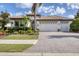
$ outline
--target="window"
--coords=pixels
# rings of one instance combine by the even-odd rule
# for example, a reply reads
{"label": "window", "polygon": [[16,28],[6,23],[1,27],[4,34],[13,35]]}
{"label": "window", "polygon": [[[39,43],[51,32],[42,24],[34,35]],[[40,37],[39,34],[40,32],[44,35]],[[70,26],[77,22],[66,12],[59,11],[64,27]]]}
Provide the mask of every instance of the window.
{"label": "window", "polygon": [[13,24],[13,22],[10,23]]}
{"label": "window", "polygon": [[39,21],[40,24],[57,24],[58,21]]}
{"label": "window", "polygon": [[63,24],[68,23],[68,21],[61,21],[59,22]]}
{"label": "window", "polygon": [[47,21],[39,21],[40,24],[47,24]]}
{"label": "window", "polygon": [[55,24],[59,21],[52,21],[53,24]]}
{"label": "window", "polygon": [[18,27],[19,27],[19,22],[17,21],[15,21],[15,26]]}

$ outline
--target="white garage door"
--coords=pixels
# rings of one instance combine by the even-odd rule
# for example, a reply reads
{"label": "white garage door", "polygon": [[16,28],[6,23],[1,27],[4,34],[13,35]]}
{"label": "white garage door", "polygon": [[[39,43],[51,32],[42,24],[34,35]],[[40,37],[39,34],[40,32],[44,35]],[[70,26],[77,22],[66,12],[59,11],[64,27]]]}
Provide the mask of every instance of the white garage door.
{"label": "white garage door", "polygon": [[61,31],[66,32],[70,31],[69,30],[69,25],[67,24],[62,24],[61,27]]}
{"label": "white garage door", "polygon": [[62,21],[61,24],[61,31],[66,32],[70,31],[69,30],[69,25],[68,21]]}
{"label": "white garage door", "polygon": [[39,28],[40,31],[43,31],[46,32],[44,31],[49,32],[55,31],[53,32],[58,31],[58,28],[57,21],[42,21],[41,23],[40,21]]}

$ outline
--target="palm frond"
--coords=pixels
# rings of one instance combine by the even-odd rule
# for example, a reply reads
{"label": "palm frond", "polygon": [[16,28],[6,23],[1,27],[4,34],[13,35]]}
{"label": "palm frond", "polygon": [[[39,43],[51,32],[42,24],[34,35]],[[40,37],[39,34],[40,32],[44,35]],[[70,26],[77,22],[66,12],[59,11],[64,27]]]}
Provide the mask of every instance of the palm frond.
{"label": "palm frond", "polygon": [[41,3],[33,3],[32,9],[32,13],[33,11],[34,13],[36,8],[41,6],[43,4]]}
{"label": "palm frond", "polygon": [[35,12],[36,6],[38,4],[34,3],[33,2],[32,11],[33,12]]}
{"label": "palm frond", "polygon": [[43,3],[37,3],[37,7],[40,7],[42,4]]}

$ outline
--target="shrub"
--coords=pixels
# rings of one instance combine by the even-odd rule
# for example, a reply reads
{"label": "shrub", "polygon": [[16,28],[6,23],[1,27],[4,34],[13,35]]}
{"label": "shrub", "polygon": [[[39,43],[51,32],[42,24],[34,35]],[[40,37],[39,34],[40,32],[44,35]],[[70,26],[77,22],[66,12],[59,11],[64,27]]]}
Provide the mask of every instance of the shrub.
{"label": "shrub", "polygon": [[75,16],[74,20],[73,21],[70,25],[70,31],[77,32],[79,32],[79,10],[78,10],[76,15]]}
{"label": "shrub", "polygon": [[27,28],[27,30],[32,30],[32,27],[28,27],[30,28]]}
{"label": "shrub", "polygon": [[20,34],[24,34],[26,32],[23,30],[19,30],[18,33]]}
{"label": "shrub", "polygon": [[0,29],[0,32],[4,32],[4,29]]}
{"label": "shrub", "polygon": [[77,19],[73,21],[70,25],[70,31],[75,32],[79,32],[79,19]]}
{"label": "shrub", "polygon": [[9,33],[9,30],[5,30],[6,33]]}
{"label": "shrub", "polygon": [[14,28],[8,28],[4,31],[8,34],[13,33],[15,31]]}
{"label": "shrub", "polygon": [[24,30],[24,28],[23,27],[19,27],[18,30]]}
{"label": "shrub", "polygon": [[15,31],[14,34],[18,34],[18,31]]}
{"label": "shrub", "polygon": [[27,33],[32,33],[34,31],[30,30],[27,30]]}
{"label": "shrub", "polygon": [[27,34],[31,34],[30,35],[34,34],[34,31],[30,29],[28,29],[27,32]]}

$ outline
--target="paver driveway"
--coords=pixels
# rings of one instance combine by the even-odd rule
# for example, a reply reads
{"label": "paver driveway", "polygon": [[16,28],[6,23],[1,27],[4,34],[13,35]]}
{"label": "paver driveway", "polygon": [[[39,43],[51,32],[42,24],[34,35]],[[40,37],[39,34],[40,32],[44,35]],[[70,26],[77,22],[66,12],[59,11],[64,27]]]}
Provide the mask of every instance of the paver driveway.
{"label": "paver driveway", "polygon": [[40,33],[37,44],[36,44],[27,50],[23,51],[26,52],[37,52],[42,53],[40,52],[44,53],[47,52],[45,53],[49,52],[47,53],[54,52],[60,53],[61,52],[66,53],[64,52],[69,53],[73,53],[71,52],[75,53],[79,52],[79,34],[77,33],[70,33],[56,32],[40,32]]}

